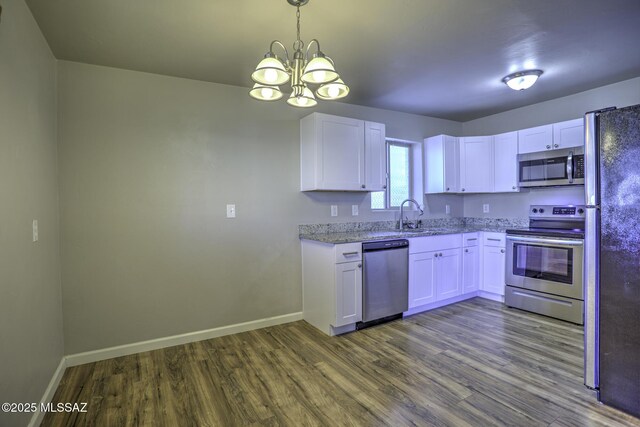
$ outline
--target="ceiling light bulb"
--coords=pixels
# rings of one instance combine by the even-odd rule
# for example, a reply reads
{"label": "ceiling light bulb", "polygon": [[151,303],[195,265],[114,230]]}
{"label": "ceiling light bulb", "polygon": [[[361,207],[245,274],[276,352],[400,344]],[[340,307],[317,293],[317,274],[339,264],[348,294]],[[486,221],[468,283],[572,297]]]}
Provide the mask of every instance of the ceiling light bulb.
{"label": "ceiling light bulb", "polygon": [[326,77],[326,72],[323,70],[318,70],[320,71],[316,71],[312,72],[313,78],[316,81],[324,81],[324,80]]}
{"label": "ceiling light bulb", "polygon": [[265,87],[261,89],[261,96],[266,99],[269,99],[273,97],[274,92],[272,88]]}
{"label": "ceiling light bulb", "polygon": [[340,92],[340,90],[338,86],[336,85],[330,85],[328,89],[328,95],[332,98],[334,98],[338,96]]}
{"label": "ceiling light bulb", "polygon": [[272,83],[276,81],[278,77],[276,70],[272,69],[266,69],[264,73],[264,77],[266,81]]}
{"label": "ceiling light bulb", "polygon": [[304,106],[308,103],[308,99],[304,97],[297,97],[297,99],[296,101],[299,105]]}

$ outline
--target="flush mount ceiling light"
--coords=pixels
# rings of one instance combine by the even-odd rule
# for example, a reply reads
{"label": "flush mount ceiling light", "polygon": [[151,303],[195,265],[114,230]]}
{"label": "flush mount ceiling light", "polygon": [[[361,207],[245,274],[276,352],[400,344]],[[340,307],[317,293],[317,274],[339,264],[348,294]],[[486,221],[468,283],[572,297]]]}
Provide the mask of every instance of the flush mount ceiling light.
{"label": "flush mount ceiling light", "polygon": [[[316,97],[325,100],[333,100],[344,98],[349,93],[349,89],[336,71],[333,61],[320,50],[320,45],[317,39],[312,39],[306,47],[300,36],[300,7],[306,5],[309,0],[286,0],[292,5],[296,7],[297,27],[297,38],[293,45],[293,59],[289,59],[289,54],[284,44],[277,40],[272,41],[269,50],[257,66],[251,77],[255,84],[248,94],[257,100],[272,101],[280,99],[283,95],[279,86],[291,81],[292,92],[287,101],[289,105],[306,108],[317,105]],[[284,52],[284,58],[278,57],[274,52],[274,46],[279,46]],[[316,52],[309,56],[309,50],[314,43],[317,47]],[[318,85],[315,94],[307,85]]]}
{"label": "flush mount ceiling light", "polygon": [[528,70],[526,71],[522,71],[510,74],[503,78],[502,81],[513,90],[524,90],[530,88],[537,80],[543,72],[542,70]]}

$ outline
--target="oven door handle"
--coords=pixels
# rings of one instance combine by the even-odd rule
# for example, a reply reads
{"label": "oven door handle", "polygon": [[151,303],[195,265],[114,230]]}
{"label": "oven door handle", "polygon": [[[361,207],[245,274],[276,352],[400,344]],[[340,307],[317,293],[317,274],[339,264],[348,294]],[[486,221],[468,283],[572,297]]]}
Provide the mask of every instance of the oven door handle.
{"label": "oven door handle", "polygon": [[547,238],[535,238],[527,237],[511,236],[507,236],[505,240],[510,241],[529,243],[538,244],[540,245],[553,244],[571,246],[583,246],[583,242],[576,240],[570,240]]}

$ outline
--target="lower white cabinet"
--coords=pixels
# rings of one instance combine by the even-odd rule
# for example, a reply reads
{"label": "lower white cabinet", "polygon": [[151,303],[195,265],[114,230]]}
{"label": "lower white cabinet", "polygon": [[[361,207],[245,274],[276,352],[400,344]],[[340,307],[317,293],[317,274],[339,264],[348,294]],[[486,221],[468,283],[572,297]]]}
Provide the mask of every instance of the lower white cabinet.
{"label": "lower white cabinet", "polygon": [[355,323],[362,320],[362,243],[330,244],[307,240],[302,240],[303,300],[303,317],[309,323],[329,335],[334,335],[350,331],[355,329]]}
{"label": "lower white cabinet", "polygon": [[467,247],[464,247],[462,253],[462,293],[464,294],[477,291],[479,290],[480,276],[480,253],[479,246],[471,246]]}
{"label": "lower white cabinet", "polygon": [[360,260],[356,262],[352,262],[336,264],[335,269],[336,278],[335,285],[336,294],[335,299],[335,304],[336,308],[333,326],[338,327],[354,323],[361,320],[362,312],[362,264]]}
{"label": "lower white cabinet", "polygon": [[409,309],[415,308],[461,295],[462,290],[461,239],[461,234],[430,237],[421,237],[410,239],[409,274]]}
{"label": "lower white cabinet", "polygon": [[483,239],[482,274],[482,283],[481,290],[499,296],[504,296],[505,288],[505,261],[506,257],[505,242],[505,233],[493,233],[485,232]]}

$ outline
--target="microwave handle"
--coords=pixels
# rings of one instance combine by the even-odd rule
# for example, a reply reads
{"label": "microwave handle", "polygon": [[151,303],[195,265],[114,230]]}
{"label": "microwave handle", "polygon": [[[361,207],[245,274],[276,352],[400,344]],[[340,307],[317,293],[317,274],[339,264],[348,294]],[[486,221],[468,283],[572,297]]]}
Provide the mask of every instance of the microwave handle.
{"label": "microwave handle", "polygon": [[569,182],[569,183],[573,183],[574,179],[573,178],[573,151],[570,151],[568,156],[567,159],[566,169]]}

